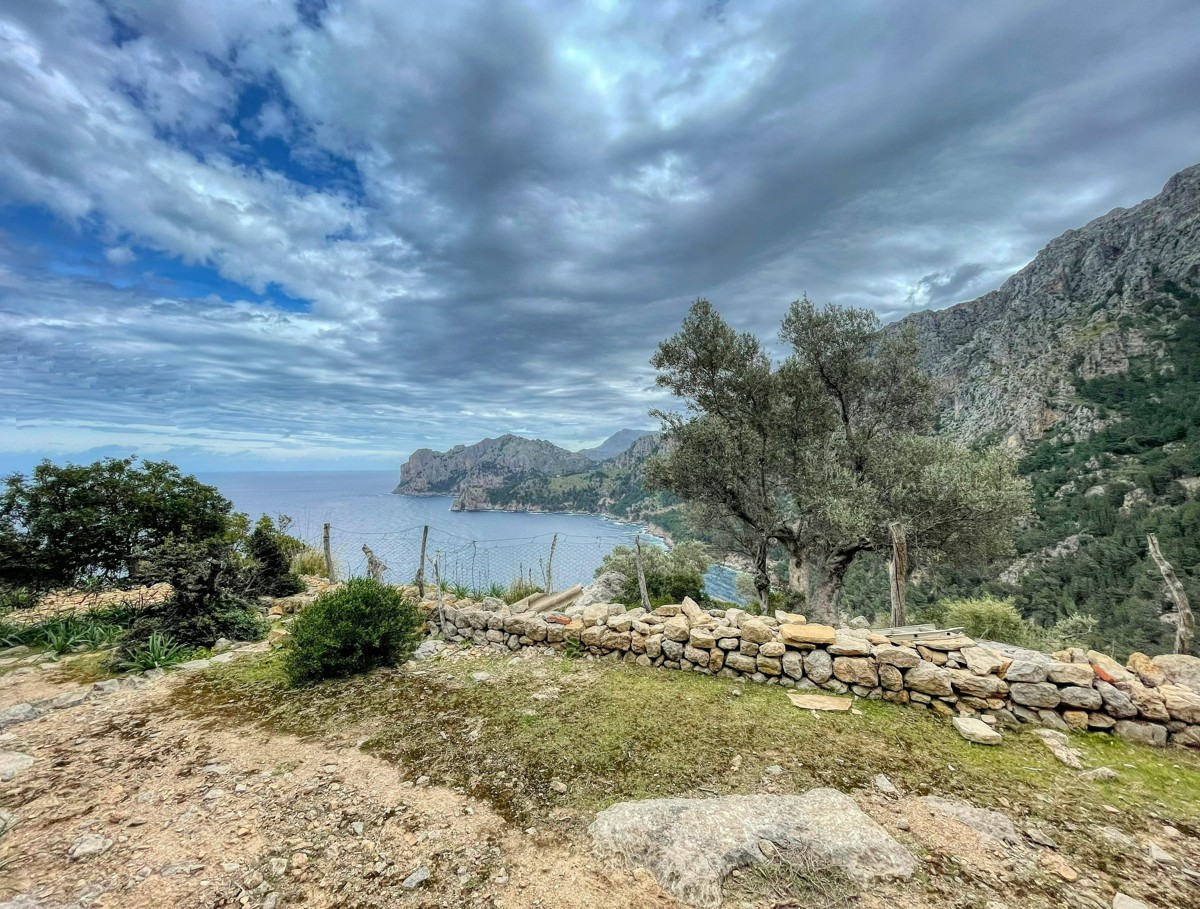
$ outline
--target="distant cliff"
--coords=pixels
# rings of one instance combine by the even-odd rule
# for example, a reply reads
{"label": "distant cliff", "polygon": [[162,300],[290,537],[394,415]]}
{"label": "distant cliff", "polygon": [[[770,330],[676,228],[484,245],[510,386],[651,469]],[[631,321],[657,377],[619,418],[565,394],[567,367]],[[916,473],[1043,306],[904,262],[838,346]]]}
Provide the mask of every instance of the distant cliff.
{"label": "distant cliff", "polygon": [[1125,374],[1134,358],[1161,358],[1162,336],[1181,317],[1177,298],[1200,290],[1200,168],[1198,164],[1172,177],[1158,196],[1127,209],[1115,210],[1053,240],[1029,264],[992,293],[947,309],[913,314],[897,324],[914,328],[924,364],[941,382],[943,394],[941,421],[944,431],[966,442],[997,438],[1024,452],[1051,428],[1083,438],[1105,424],[1096,407],[1076,394],[1081,383],[1101,377]]}
{"label": "distant cliff", "polygon": [[[659,434],[623,429],[597,448],[574,453],[544,440],[532,440],[510,435],[440,452],[423,449],[415,452],[401,468],[401,480],[394,493],[408,495],[454,495],[453,510],[572,511],[630,516],[647,496],[641,485],[642,468],[646,459],[662,447]],[[600,450],[614,453],[601,461],[592,460]]]}
{"label": "distant cliff", "polygon": [[459,445],[443,453],[421,448],[413,453],[401,469],[400,483],[392,492],[404,495],[453,495],[468,487],[490,488],[510,481],[513,477],[530,475],[553,476],[586,470],[593,466],[593,462],[585,455],[569,451],[544,440],[530,439],[507,434],[494,439],[485,439],[469,446]]}

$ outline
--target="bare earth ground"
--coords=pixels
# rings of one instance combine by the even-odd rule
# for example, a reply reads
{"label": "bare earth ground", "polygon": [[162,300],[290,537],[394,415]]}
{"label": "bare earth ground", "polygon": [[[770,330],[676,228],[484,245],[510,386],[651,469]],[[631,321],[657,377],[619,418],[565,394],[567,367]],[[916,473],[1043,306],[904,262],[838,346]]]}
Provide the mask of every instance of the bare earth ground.
{"label": "bare earth ground", "polygon": [[[34,765],[0,788],[0,805],[15,815],[15,825],[0,840],[0,907],[305,907],[464,906],[563,909],[678,906],[644,873],[600,867],[590,854],[585,828],[597,806],[624,796],[620,758],[614,757],[610,780],[593,769],[557,802],[515,750],[508,765],[507,742],[488,740],[491,714],[474,715],[470,693],[514,701],[511,735],[528,726],[557,749],[553,719],[578,697],[591,704],[610,679],[657,688],[668,675],[544,659],[502,660],[475,652],[298,696],[286,723],[266,705],[283,696],[253,676],[271,657],[248,657],[205,674],[178,675],[45,715],[0,735],[0,748],[33,755]],[[924,862],[913,881],[836,892],[802,887],[800,895],[748,873],[730,882],[729,906],[998,907],[1053,906],[1110,907],[1117,888],[1159,907],[1200,907],[1200,842],[1192,825],[1200,813],[1200,791],[1182,792],[1183,802],[1156,802],[1152,814],[1134,814],[1108,790],[1094,804],[1054,785],[1055,771],[1039,751],[1019,751],[1008,759],[1030,763],[1053,784],[1027,797],[1056,809],[1035,820],[1014,803],[1021,841],[1015,846],[928,809],[913,793],[892,797],[861,783],[863,773],[891,772],[903,789],[919,768],[879,766],[877,756],[845,754],[842,789]],[[680,768],[683,776],[651,782],[645,795],[802,791],[810,787],[800,750],[775,740],[748,741],[740,736],[728,765]],[[76,686],[66,668],[0,676],[0,708],[53,695]],[[686,710],[696,691],[730,694],[727,682],[691,679],[662,693]],[[731,715],[771,693],[748,692],[729,703]],[[1156,864],[1145,856],[1151,842],[1168,851],[1172,865]],[[1200,780],[1200,762],[1177,769],[1186,787]],[[402,713],[382,714],[370,698],[399,703]],[[568,715],[583,754],[590,735]],[[721,727],[719,705],[694,704]],[[782,716],[796,726],[817,722],[797,711]],[[637,734],[623,730],[627,750],[637,751]],[[81,842],[99,851],[72,858]],[[483,683],[468,681],[483,668],[492,676]],[[904,751],[925,732],[893,744]],[[873,704],[893,718],[909,712]],[[872,715],[845,722],[875,723]]]}

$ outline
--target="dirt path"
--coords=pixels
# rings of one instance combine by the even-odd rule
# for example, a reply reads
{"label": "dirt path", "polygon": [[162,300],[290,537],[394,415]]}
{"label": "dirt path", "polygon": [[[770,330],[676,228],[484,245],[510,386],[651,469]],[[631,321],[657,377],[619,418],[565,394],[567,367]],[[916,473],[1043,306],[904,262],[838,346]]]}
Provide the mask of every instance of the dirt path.
{"label": "dirt path", "polygon": [[[534,830],[514,830],[485,805],[451,790],[403,782],[395,766],[359,752],[353,742],[321,744],[250,730],[216,730],[167,711],[165,703],[173,687],[189,683],[180,675],[143,690],[127,690],[13,727],[0,746],[32,755],[34,764],[0,789],[15,822],[0,852],[0,904],[24,907],[94,906],[124,909],[241,906],[290,907],[476,906],[513,907],[676,906],[644,877],[601,870],[584,854]],[[4,705],[33,690],[31,679],[3,695]],[[39,675],[37,693],[46,696],[56,688]]]}

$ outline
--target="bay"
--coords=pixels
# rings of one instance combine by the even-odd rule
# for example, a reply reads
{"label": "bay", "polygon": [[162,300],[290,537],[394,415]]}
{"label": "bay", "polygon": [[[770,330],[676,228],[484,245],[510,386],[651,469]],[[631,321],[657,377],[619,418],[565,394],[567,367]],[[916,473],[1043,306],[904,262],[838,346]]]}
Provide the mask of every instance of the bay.
{"label": "bay", "polygon": [[[265,514],[273,518],[286,514],[291,520],[289,532],[320,550],[324,525],[329,523],[331,547],[339,576],[365,575],[368,557],[364,545],[387,566],[386,579],[394,583],[409,582],[418,569],[423,528],[428,525],[427,559],[436,559],[443,579],[480,591],[495,583],[504,587],[519,576],[543,584],[548,569],[555,590],[590,581],[605,555],[618,545],[630,545],[640,533],[645,544],[664,545],[660,538],[646,534],[643,527],[589,514],[502,512],[452,512],[450,497],[411,497],[391,494],[399,478],[394,471],[274,471],[270,472],[216,472],[201,474],[200,479],[216,487],[232,502],[235,510],[249,515],[252,521]],[[732,573],[718,566],[705,577],[709,595],[732,601],[736,598]],[[425,574],[432,579],[434,568],[427,561]]]}

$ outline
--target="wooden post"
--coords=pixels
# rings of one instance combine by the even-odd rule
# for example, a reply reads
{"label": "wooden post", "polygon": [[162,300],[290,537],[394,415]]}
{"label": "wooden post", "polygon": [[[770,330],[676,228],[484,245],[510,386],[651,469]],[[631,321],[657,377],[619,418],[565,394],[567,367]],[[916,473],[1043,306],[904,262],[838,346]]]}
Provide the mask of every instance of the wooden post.
{"label": "wooden post", "polygon": [[891,603],[891,627],[900,627],[906,625],[905,592],[905,581],[907,569],[907,549],[905,531],[900,522],[891,522],[888,526],[893,542],[893,550],[889,565],[889,584]]}
{"label": "wooden post", "polygon": [[335,581],[335,575],[334,566],[331,548],[331,539],[330,535],[331,525],[326,522],[323,527],[323,550],[327,577],[330,582]]}
{"label": "wooden post", "polygon": [[443,599],[443,592],[440,571],[440,559],[441,553],[439,552],[431,561],[434,571],[435,582],[437,594],[437,601],[438,623],[440,629],[445,632],[445,619]]}
{"label": "wooden post", "polygon": [[648,613],[651,609],[643,565],[642,556],[642,550],[640,540],[640,535],[635,536],[636,558],[636,564],[640,595],[642,606]]}
{"label": "wooden post", "polygon": [[552,539],[546,568],[545,577],[546,582],[545,593],[549,594],[553,593],[553,588],[552,567],[557,541],[557,532]]}
{"label": "wooden post", "polygon": [[1148,533],[1147,540],[1150,553],[1164,579],[1168,594],[1174,603],[1177,613],[1177,631],[1175,645],[1175,654],[1189,654],[1195,631],[1195,624],[1186,593],[1173,568],[1161,553],[1156,535]]}
{"label": "wooden post", "polygon": [[419,565],[415,580],[421,597],[423,600],[425,592],[424,584],[427,540],[429,531],[428,525],[424,525],[420,553]]}
{"label": "wooden post", "polygon": [[362,550],[367,559],[368,569],[368,573],[372,580],[382,583],[388,566],[381,561],[365,543]]}

